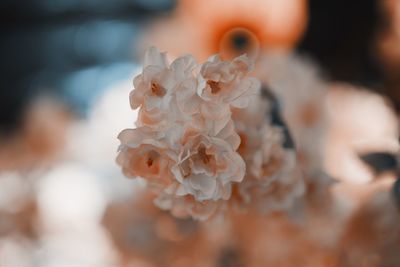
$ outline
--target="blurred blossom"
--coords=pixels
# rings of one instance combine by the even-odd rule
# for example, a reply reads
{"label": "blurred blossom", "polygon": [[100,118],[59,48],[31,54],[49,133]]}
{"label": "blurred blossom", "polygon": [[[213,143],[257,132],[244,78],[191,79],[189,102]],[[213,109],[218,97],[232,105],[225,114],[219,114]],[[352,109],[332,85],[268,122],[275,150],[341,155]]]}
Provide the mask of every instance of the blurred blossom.
{"label": "blurred blossom", "polygon": [[219,52],[224,58],[232,58],[248,52],[250,56],[257,56],[260,50],[269,49],[291,49],[300,39],[304,31],[307,21],[307,0],[290,0],[278,1],[272,0],[262,1],[258,0],[244,1],[233,1],[219,0],[215,1],[187,0],[181,0],[171,17],[164,19],[152,25],[147,36],[144,41],[144,46],[154,45],[171,53],[174,58],[183,53],[191,53],[199,60],[203,60],[212,54]]}
{"label": "blurred blossom", "polygon": [[66,161],[55,166],[44,175],[37,184],[39,213],[42,219],[41,227],[42,231],[40,238],[39,265],[51,267],[54,266],[117,266],[111,245],[104,231],[99,225],[106,203],[105,195],[102,191],[100,182],[94,174],[88,169],[83,164],[71,161]]}
{"label": "blurred blossom", "polygon": [[20,130],[14,135],[0,140],[2,144],[0,147],[0,170],[5,170],[24,171],[40,167],[45,167],[60,158],[66,141],[66,131],[72,118],[71,114],[67,111],[65,107],[52,98],[46,97],[40,97],[29,107],[23,120],[23,124]]}
{"label": "blurred blossom", "polygon": [[38,186],[39,192],[39,204],[42,216],[47,223],[49,223],[49,227],[73,227],[93,223],[99,221],[105,205],[105,201],[97,180],[92,174],[84,169],[79,167],[79,164],[64,163],[56,167],[45,175],[41,180]]}
{"label": "blurred blossom", "polygon": [[55,232],[54,231],[46,232],[42,235],[40,251],[38,253],[38,262],[39,266],[48,267],[70,266],[75,267],[84,267],[88,266],[103,267],[111,267],[118,266],[112,248],[104,231],[96,225],[89,225],[89,226],[76,229],[71,229]]}
{"label": "blurred blossom", "polygon": [[5,267],[11,266],[26,267],[30,267],[34,266],[35,262],[35,253],[37,248],[35,244],[33,244],[28,240],[21,238],[7,238],[5,239],[0,239],[0,266]]}
{"label": "blurred blossom", "polygon": [[260,57],[256,70],[256,76],[275,94],[284,119],[293,138],[295,146],[303,172],[305,173],[307,182],[313,184],[314,189],[318,192],[329,185],[330,179],[323,175],[323,156],[324,150],[323,146],[325,141],[327,121],[325,101],[328,87],[327,83],[323,78],[317,65],[311,60],[302,56],[293,53],[266,53]]}
{"label": "blurred blossom", "polygon": [[397,154],[400,148],[398,141],[399,133],[399,122],[387,99],[377,94],[369,92],[363,88],[352,86],[348,84],[333,84],[328,94],[328,100],[327,105],[329,121],[329,127],[326,145],[325,159],[324,163],[327,170],[332,176],[342,181],[360,184],[371,182],[375,178],[374,174],[365,163],[360,160],[360,155],[375,152],[387,152]]}
{"label": "blurred blossom", "polygon": [[16,172],[4,172],[0,174],[0,210],[5,211],[11,213],[16,213],[24,207],[29,201],[29,195],[32,194],[31,190],[32,190],[26,177],[21,176]]}
{"label": "blurred blossom", "polygon": [[39,228],[40,220],[32,181],[25,176],[21,175],[16,172],[2,172],[0,175],[0,260],[0,266],[13,266],[30,267],[35,264],[35,254],[38,249],[40,232]]}

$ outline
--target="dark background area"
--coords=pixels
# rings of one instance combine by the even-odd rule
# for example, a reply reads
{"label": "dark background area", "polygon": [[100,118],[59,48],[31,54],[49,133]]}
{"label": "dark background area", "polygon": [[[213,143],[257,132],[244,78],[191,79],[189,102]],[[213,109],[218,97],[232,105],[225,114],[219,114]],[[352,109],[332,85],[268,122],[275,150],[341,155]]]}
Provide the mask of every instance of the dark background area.
{"label": "dark background area", "polygon": [[382,76],[378,63],[374,55],[373,44],[376,34],[379,30],[382,19],[381,13],[379,7],[379,1],[375,0],[330,0],[326,1],[310,0],[309,3],[310,13],[308,29],[302,43],[299,45],[299,51],[309,54],[322,65],[327,72],[329,77],[334,80],[345,81],[368,86],[377,86],[381,82]]}
{"label": "dark background area", "polygon": [[[58,96],[64,102],[78,115],[84,115],[95,95],[112,82],[127,75],[135,62],[134,51],[135,38],[139,38],[145,24],[155,18],[173,10],[175,3],[171,0],[121,0],[107,1],[85,0],[31,0],[21,1],[3,0],[0,4],[1,36],[0,53],[1,62],[0,67],[1,74],[0,105],[0,129],[8,131],[17,127],[24,109],[34,96],[44,92]],[[346,81],[379,89],[382,84],[382,73],[372,50],[372,43],[382,20],[376,0],[309,0],[310,15],[308,28],[302,41],[297,48],[298,52],[309,55],[320,64],[329,78],[336,81]]]}

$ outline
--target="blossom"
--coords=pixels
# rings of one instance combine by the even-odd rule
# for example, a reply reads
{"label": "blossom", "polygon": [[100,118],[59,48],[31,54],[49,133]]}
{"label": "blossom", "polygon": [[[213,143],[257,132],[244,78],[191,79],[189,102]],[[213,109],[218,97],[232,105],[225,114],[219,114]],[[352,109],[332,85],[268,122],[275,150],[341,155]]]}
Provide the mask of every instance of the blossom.
{"label": "blossom", "polygon": [[161,208],[170,210],[176,217],[185,217],[190,215],[198,219],[206,219],[216,211],[222,199],[230,199],[231,182],[240,182],[243,178],[245,170],[244,162],[236,152],[232,149],[231,144],[221,139],[200,135],[189,137],[178,156],[168,146],[164,141],[163,135],[156,132],[152,132],[150,128],[143,127],[135,129],[126,129],[118,136],[121,141],[120,153],[116,161],[122,166],[124,174],[128,177],[144,177],[158,194],[155,204]]}
{"label": "blossom", "polygon": [[224,61],[215,55],[199,66],[191,56],[179,57],[170,64],[166,61],[166,55],[152,48],[146,53],[143,73],[134,79],[135,88],[131,94],[131,103],[133,108],[139,108],[139,115],[136,129],[126,129],[119,134],[121,144],[117,161],[127,177],[144,177],[156,194],[155,204],[163,209],[169,210],[177,217],[191,216],[201,220],[209,218],[218,211],[222,211],[233,203],[240,201],[246,205],[251,205],[262,210],[282,210],[290,208],[294,201],[304,193],[303,175],[299,170],[295,151],[284,148],[285,134],[281,128],[273,126],[266,116],[270,107],[270,103],[260,98],[260,81],[248,76],[253,66],[252,61],[246,56],[241,56],[229,61]]}
{"label": "blossom", "polygon": [[[171,103],[174,99],[174,95],[180,86],[184,86],[186,79],[191,79],[191,71],[197,65],[193,57],[189,56],[182,57],[169,64],[164,53],[160,53],[156,48],[152,47],[145,54],[144,66],[143,73],[135,77],[133,83],[135,88],[130,95],[130,102],[133,109],[141,107],[139,114],[138,126],[162,127],[170,123],[166,118],[166,113],[171,112]],[[168,116],[178,118],[178,113],[173,116]],[[176,108],[174,111],[179,112]]]}
{"label": "blossom", "polygon": [[229,143],[221,139],[200,134],[197,135],[191,136],[184,140],[184,144],[179,155],[177,163],[172,167],[172,171],[176,180],[180,183],[180,187],[176,190],[178,195],[193,195],[196,201],[210,200],[229,199],[231,191],[231,182],[241,182],[244,176],[245,170],[245,164],[243,160],[231,147]]}
{"label": "blossom", "polygon": [[154,48],[150,48],[145,55],[143,74],[137,76],[134,80],[134,84],[135,90],[132,91],[130,97],[131,107],[135,109],[143,105],[148,104],[150,109],[157,107],[161,107],[164,103],[160,100],[165,100],[164,97],[171,92],[173,85],[174,87],[172,74],[168,68],[168,64],[165,53],[160,53]]}
{"label": "blossom", "polygon": [[170,170],[174,162],[175,155],[168,147],[162,139],[160,134],[156,132],[152,132],[149,128],[141,127],[142,128],[131,129],[127,129],[121,132],[118,137],[121,141],[120,152],[117,158],[117,163],[122,166],[123,173],[128,177],[142,177],[155,184],[168,185],[171,183],[171,174]]}
{"label": "blossom", "polygon": [[243,108],[247,107],[250,101],[251,97],[255,95],[260,86],[260,84],[256,78],[248,77],[248,73],[252,70],[252,64],[248,57],[244,56],[237,57],[232,62],[226,61],[222,61],[218,56],[212,57],[201,66],[197,79],[188,80],[184,87],[186,89],[180,91],[183,93],[178,95],[178,104],[183,112],[198,116],[198,123],[204,124],[206,128],[209,128],[213,135],[217,135],[226,125],[231,119],[231,108]]}
{"label": "blossom", "polygon": [[200,72],[202,76],[206,81],[206,86],[198,91],[198,95],[203,99],[214,104],[217,104],[221,102],[226,103],[230,103],[231,106],[236,107],[243,108],[247,106],[251,95],[255,94],[256,90],[261,86],[257,79],[245,76],[251,71],[253,67],[247,56],[242,56],[235,58],[232,62],[222,61],[218,56],[213,57],[203,64]]}

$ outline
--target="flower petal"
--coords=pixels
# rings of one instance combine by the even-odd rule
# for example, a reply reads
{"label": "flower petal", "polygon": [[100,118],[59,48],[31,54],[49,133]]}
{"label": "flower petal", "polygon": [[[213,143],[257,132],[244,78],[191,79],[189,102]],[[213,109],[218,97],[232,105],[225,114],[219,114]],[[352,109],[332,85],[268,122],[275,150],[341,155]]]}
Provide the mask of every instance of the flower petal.
{"label": "flower petal", "polygon": [[150,66],[159,66],[167,68],[168,67],[168,63],[166,55],[166,53],[160,53],[160,52],[157,48],[153,47],[150,47],[145,53],[144,61],[144,65],[145,67]]}
{"label": "flower petal", "polygon": [[201,199],[205,200],[206,199],[211,199],[214,192],[215,192],[216,188],[216,180],[213,178],[206,175],[199,174],[197,175],[193,175],[188,179],[191,186],[193,188],[200,191],[203,195],[202,195]]}

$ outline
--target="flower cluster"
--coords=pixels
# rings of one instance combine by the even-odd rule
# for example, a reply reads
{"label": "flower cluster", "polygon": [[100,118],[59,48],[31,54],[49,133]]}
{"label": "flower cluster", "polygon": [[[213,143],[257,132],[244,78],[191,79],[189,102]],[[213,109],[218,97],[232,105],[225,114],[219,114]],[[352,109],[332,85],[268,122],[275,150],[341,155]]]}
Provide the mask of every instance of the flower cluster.
{"label": "flower cluster", "polygon": [[[240,56],[231,61],[221,61],[217,55],[202,64],[198,64],[190,55],[178,58],[169,64],[165,53],[160,53],[156,48],[151,48],[146,52],[143,72],[134,79],[134,89],[130,95],[130,104],[133,109],[139,108],[139,114],[135,129],[126,129],[119,134],[121,145],[117,161],[126,176],[145,178],[149,185],[156,193],[155,203],[161,208],[171,211],[176,216],[192,216],[199,219],[206,219],[229,200],[234,199],[235,187],[248,188],[252,181],[261,181],[265,185],[269,184],[278,177],[282,170],[293,169],[291,164],[288,168],[285,155],[281,150],[281,143],[269,141],[281,137],[271,130],[247,128],[256,132],[253,144],[245,140],[251,139],[247,131],[241,135],[240,127],[246,129],[246,124],[250,123],[251,119],[240,120],[240,113],[245,118],[249,110],[258,111],[248,105],[258,98],[260,84],[258,80],[247,75],[252,69],[252,64],[246,56]],[[245,144],[251,144],[250,156],[243,153],[243,149],[248,149]]]}
{"label": "flower cluster", "polygon": [[241,110],[235,110],[233,114],[233,118],[236,130],[241,138],[241,143],[238,151],[246,163],[246,172],[245,179],[239,184],[235,186],[233,201],[234,206],[244,209],[255,209],[260,212],[278,211],[289,210],[299,197],[303,195],[305,190],[303,176],[298,164],[297,159],[296,152],[292,149],[284,147],[285,137],[282,127],[274,126],[265,116],[271,107],[264,101],[258,97],[252,99],[249,108]]}

